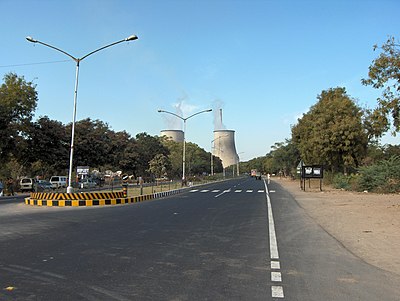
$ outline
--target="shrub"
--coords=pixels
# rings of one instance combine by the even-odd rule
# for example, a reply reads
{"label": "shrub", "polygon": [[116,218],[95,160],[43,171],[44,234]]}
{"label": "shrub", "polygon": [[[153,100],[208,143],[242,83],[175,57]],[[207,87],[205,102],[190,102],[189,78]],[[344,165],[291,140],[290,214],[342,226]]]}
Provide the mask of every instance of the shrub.
{"label": "shrub", "polygon": [[400,192],[400,156],[393,156],[387,160],[383,160],[373,165],[360,168],[360,176],[358,182],[359,190],[363,191],[366,190],[371,192],[386,193],[393,193]]}

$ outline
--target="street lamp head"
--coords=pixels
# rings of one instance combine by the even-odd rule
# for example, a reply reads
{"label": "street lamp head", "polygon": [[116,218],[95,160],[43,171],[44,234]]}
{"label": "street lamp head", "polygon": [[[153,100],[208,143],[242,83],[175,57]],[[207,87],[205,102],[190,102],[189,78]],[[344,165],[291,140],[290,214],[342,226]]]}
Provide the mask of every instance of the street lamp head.
{"label": "street lamp head", "polygon": [[159,113],[164,112],[163,110],[159,109],[158,111]]}
{"label": "street lamp head", "polygon": [[135,35],[132,35],[128,37],[124,40],[126,41],[130,41],[138,39],[139,38]]}
{"label": "street lamp head", "polygon": [[206,110],[206,112],[211,112],[212,110],[213,109],[210,109]]}
{"label": "street lamp head", "polygon": [[39,42],[38,41],[34,39],[30,36],[26,37],[26,39],[30,42],[35,43]]}

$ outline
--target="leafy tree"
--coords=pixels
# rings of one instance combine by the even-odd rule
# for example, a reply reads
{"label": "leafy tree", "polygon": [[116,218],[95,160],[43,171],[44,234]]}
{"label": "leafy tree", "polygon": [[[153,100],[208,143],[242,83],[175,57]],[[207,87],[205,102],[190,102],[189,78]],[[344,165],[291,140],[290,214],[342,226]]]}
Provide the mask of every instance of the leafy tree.
{"label": "leafy tree", "polygon": [[286,138],[285,142],[281,142],[277,143],[273,146],[272,145],[272,150],[268,156],[267,154],[267,159],[268,165],[264,164],[265,170],[271,173],[277,173],[280,171],[285,175],[291,174],[297,166],[300,160],[300,155],[298,150],[295,144],[290,140]]}
{"label": "leafy tree", "polygon": [[168,157],[162,154],[157,154],[149,163],[149,167],[148,171],[152,174],[157,178],[161,178],[162,176],[166,176],[168,175],[167,171],[169,168],[170,163]]}
{"label": "leafy tree", "polygon": [[68,165],[70,141],[67,139],[66,128],[61,122],[50,119],[46,116],[39,118],[36,122],[32,123],[27,131],[25,143],[26,143],[26,147],[23,152],[26,163],[32,164],[31,171],[31,175],[40,175],[44,177],[49,177],[54,173],[60,173],[64,174],[68,168]]}
{"label": "leafy tree", "polygon": [[382,51],[377,59],[373,61],[369,68],[368,79],[362,79],[362,83],[365,85],[370,85],[377,89],[383,88],[382,98],[378,98],[378,105],[374,110],[370,112],[370,117],[371,125],[373,125],[375,137],[381,137],[383,133],[390,129],[390,118],[392,119],[393,127],[392,135],[394,135],[400,131],[400,53],[399,44],[395,44],[395,38],[391,37],[380,47],[374,45],[374,50],[380,48]]}
{"label": "leafy tree", "polygon": [[[99,120],[92,120],[88,118],[76,122],[75,126],[74,149],[74,154],[73,159],[74,163],[74,167],[79,166],[86,166],[95,167],[103,165],[111,161],[110,160],[109,156],[111,148],[110,130],[107,124]],[[70,124],[67,128],[67,130],[70,136]]]}
{"label": "leafy tree", "polygon": [[301,157],[306,164],[323,164],[330,168],[333,172],[343,169],[344,173],[350,168],[359,166],[362,159],[365,155],[368,142],[368,136],[362,122],[363,112],[346,93],[345,88],[338,87],[324,91],[318,97],[318,101],[302,118],[298,120],[298,124],[292,127],[292,139],[299,151]]}
{"label": "leafy tree", "polygon": [[148,169],[149,163],[156,155],[161,154],[168,156],[169,152],[167,148],[161,142],[160,138],[151,136],[146,133],[141,133],[136,135],[136,151],[139,155],[137,162],[136,171],[139,177],[140,176],[148,175]]}
{"label": "leafy tree", "polygon": [[210,174],[211,170],[211,154],[207,152],[196,144],[188,142],[190,143],[186,143],[186,166],[188,175],[200,175],[204,173]]}
{"label": "leafy tree", "polygon": [[7,162],[10,154],[18,155],[18,151],[22,150],[18,146],[26,129],[32,118],[37,105],[37,94],[36,87],[32,82],[28,82],[22,77],[17,76],[15,73],[9,73],[4,76],[4,82],[0,87],[0,163]]}

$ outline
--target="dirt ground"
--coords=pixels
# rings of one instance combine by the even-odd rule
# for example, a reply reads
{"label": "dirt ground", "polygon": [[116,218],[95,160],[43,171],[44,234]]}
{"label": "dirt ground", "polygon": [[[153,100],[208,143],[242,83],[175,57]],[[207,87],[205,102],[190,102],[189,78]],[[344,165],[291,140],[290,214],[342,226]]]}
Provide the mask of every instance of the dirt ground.
{"label": "dirt ground", "polygon": [[286,179],[273,178],[272,180],[280,184],[292,194],[299,204],[307,213],[312,218],[329,233],[339,241],[354,254],[370,264],[394,273],[400,275],[400,194],[392,194],[386,195],[380,194],[351,192],[339,190],[323,186],[321,192],[319,188],[319,179],[311,183],[311,188],[306,184],[306,191],[301,191],[299,182]]}

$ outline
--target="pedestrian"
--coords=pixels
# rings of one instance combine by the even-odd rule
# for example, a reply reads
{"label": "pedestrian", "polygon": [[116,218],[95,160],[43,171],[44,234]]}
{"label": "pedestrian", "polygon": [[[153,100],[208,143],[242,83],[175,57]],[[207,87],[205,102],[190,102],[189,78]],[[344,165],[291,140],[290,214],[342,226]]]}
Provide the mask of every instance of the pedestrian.
{"label": "pedestrian", "polygon": [[13,183],[14,185],[13,180],[10,176],[7,180],[6,184],[7,186],[8,194],[14,196],[14,190]]}

